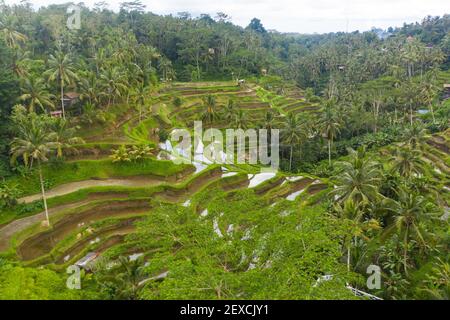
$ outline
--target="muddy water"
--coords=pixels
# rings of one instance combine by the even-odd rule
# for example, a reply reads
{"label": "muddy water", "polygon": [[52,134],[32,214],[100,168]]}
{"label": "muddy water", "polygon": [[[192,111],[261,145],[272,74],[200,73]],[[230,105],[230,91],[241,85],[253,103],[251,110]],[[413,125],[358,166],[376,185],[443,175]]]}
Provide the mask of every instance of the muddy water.
{"label": "muddy water", "polygon": [[313,184],[308,187],[307,192],[308,194],[313,195],[328,188],[328,186],[326,184],[322,183],[316,183],[318,184]]}
{"label": "muddy water", "polygon": [[[0,227],[0,252],[6,250],[13,235],[41,221],[45,221],[45,211],[37,214],[19,219],[13,221]],[[93,201],[99,200],[118,199],[123,199],[128,197],[128,194],[124,193],[108,192],[91,193],[85,200],[70,203],[50,208],[48,212],[50,217],[62,211],[71,209],[85,205]]]}
{"label": "muddy water", "polygon": [[284,178],[282,177],[280,177],[272,181],[261,187],[255,189],[256,194],[260,195],[264,194],[280,185],[281,185],[284,180]]}
{"label": "muddy water", "polygon": [[284,191],[280,194],[277,194],[277,196],[285,197],[293,193],[304,189],[311,184],[314,180],[309,178],[304,178],[295,182],[291,182],[290,188],[289,189]]}
{"label": "muddy water", "polygon": [[438,142],[438,140],[428,140],[427,143],[433,147],[434,147],[447,154],[450,154],[450,149],[446,143],[445,142],[443,143]]}
{"label": "muddy water", "polygon": [[138,201],[124,201],[105,204],[100,205],[94,208],[81,213],[71,214],[66,216],[54,224],[52,230],[39,233],[27,239],[19,246],[18,251],[19,256],[24,260],[32,260],[50,252],[54,246],[77,228],[80,223],[84,223],[87,225],[92,222],[104,219],[127,214],[136,214],[143,213],[149,210],[150,206],[148,200],[140,200]]}
{"label": "muddy water", "polygon": [[203,187],[208,184],[212,182],[221,178],[222,172],[220,168],[218,168],[213,170],[202,173],[195,179],[189,183],[189,184],[186,188],[178,189],[172,188],[161,192],[155,193],[155,195],[169,201],[174,202],[178,202],[186,198],[186,197],[195,193]]}
{"label": "muddy water", "polygon": [[[136,217],[135,218],[123,220],[116,225],[105,228],[98,232],[93,234],[79,242],[78,242],[68,249],[57,258],[55,264],[61,264],[65,263],[65,257],[67,256],[71,259],[80,253],[85,247],[89,245],[91,241],[95,241],[95,239],[100,238],[101,243],[98,247],[96,251],[98,251],[107,244],[109,243],[111,238],[115,239],[111,246],[117,244],[116,241],[119,239],[123,239],[125,235],[137,230],[133,223],[141,219]],[[107,240],[103,242],[101,239],[107,237]]]}

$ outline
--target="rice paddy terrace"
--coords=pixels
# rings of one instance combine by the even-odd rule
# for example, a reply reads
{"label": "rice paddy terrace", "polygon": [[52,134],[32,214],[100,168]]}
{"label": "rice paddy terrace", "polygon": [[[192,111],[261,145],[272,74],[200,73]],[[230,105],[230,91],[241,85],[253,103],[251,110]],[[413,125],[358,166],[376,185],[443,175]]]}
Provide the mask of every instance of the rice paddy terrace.
{"label": "rice paddy terrace", "polygon": [[[121,245],[125,237],[133,233],[135,222],[150,214],[153,207],[166,203],[188,206],[200,214],[208,210],[208,201],[196,202],[195,198],[207,190],[213,199],[215,194],[227,194],[227,199],[233,199],[234,194],[246,191],[254,193],[268,206],[281,202],[314,202],[325,194],[328,184],[316,177],[300,175],[293,177],[280,173],[261,173],[258,166],[232,166],[204,165],[200,168],[188,165],[178,166],[169,161],[149,159],[129,171],[124,164],[112,164],[108,157],[114,148],[121,144],[129,145],[147,143],[155,146],[155,157],[158,153],[159,136],[155,133],[162,128],[189,127],[194,120],[198,120],[202,110],[203,97],[214,94],[219,110],[232,98],[236,103],[236,108],[249,113],[249,123],[255,123],[263,119],[265,112],[272,110],[277,117],[283,116],[284,112],[295,110],[300,112],[305,104],[300,92],[279,96],[251,84],[242,87],[223,82],[221,83],[175,84],[160,90],[152,99],[152,103],[142,112],[140,122],[138,110],[127,110],[119,115],[117,121],[99,134],[100,128],[90,128],[82,131],[84,139],[89,142],[79,146],[77,153],[69,154],[69,161],[59,170],[46,169],[52,185],[47,191],[51,224],[50,229],[40,224],[46,218],[43,210],[28,213],[18,219],[3,218],[0,230],[0,250],[5,251],[32,265],[52,264],[56,267],[62,267],[76,262],[88,252],[102,252]],[[30,178],[30,184],[20,202],[25,205],[40,204],[41,198],[35,179]],[[175,96],[183,102],[176,107],[173,102]],[[63,173],[68,171],[73,172],[72,176]],[[219,122],[219,126],[227,124]],[[65,181],[58,176],[64,176]]]}
{"label": "rice paddy terrace", "polygon": [[[159,141],[158,130],[182,127],[191,128],[193,120],[198,120],[203,110],[203,98],[208,95],[215,95],[219,111],[231,99],[236,100],[236,108],[248,112],[249,122],[257,124],[270,109],[279,118],[290,112],[316,112],[319,106],[305,102],[301,90],[289,87],[282,96],[252,84],[240,87],[230,83],[180,83],[163,88],[155,94],[150,105],[139,114],[138,110],[125,109],[120,111],[114,124],[101,128],[87,128],[82,132],[87,143],[78,148],[80,152],[69,157],[70,161],[44,170],[50,185],[47,190],[51,227],[43,225],[45,214],[39,205],[19,216],[2,212],[0,224],[0,251],[31,266],[45,265],[61,271],[90,254],[95,253],[95,257],[143,254],[149,260],[156,249],[150,250],[133,241],[136,226],[161,206],[174,205],[196,214],[199,224],[209,227],[211,235],[226,242],[234,235],[249,239],[251,231],[258,226],[258,220],[251,218],[262,208],[282,221],[290,216],[301,217],[303,208],[315,208],[334,186],[326,179],[305,174],[289,175],[282,173],[261,173],[259,166],[243,165],[205,165],[199,168],[192,165],[176,165],[166,160],[157,160]],[[431,136],[423,146],[429,170],[440,190],[444,202],[449,203],[450,180],[449,132]],[[154,156],[134,164],[112,163],[108,157],[119,144],[131,145],[144,143],[155,146]],[[37,176],[30,176],[19,182],[26,184],[25,191],[20,202],[28,206],[41,203]],[[246,203],[245,197],[257,200],[258,205]],[[247,215],[247,219],[234,220],[238,213]],[[181,102],[175,106],[173,97],[179,97]],[[248,265],[258,265],[250,256]],[[219,120],[218,125],[225,127],[226,121]]]}

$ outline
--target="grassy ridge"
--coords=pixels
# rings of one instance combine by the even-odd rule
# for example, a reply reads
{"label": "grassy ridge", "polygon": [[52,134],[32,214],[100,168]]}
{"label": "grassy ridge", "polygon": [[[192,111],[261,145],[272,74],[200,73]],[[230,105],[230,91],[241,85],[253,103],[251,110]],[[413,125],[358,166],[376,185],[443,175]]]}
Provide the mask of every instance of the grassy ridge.
{"label": "grassy ridge", "polygon": [[[108,159],[100,160],[83,160],[67,163],[50,163],[43,166],[43,173],[46,183],[46,187],[49,188],[66,183],[80,181],[90,179],[104,179],[114,177],[123,177],[141,175],[153,175],[167,177],[183,171],[187,169],[188,165],[176,165],[170,161],[161,161],[149,158],[140,161],[124,163],[125,162],[115,163]],[[7,184],[16,185],[21,189],[23,195],[28,195],[40,192],[38,171],[34,169],[31,173],[23,176],[15,176],[7,179]]]}

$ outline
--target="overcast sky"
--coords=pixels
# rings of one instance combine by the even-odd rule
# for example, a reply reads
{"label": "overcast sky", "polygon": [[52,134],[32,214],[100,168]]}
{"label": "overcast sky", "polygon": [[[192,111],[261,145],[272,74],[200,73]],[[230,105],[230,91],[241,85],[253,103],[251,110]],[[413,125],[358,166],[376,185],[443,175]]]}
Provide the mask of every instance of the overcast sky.
{"label": "overcast sky", "polygon": [[[444,0],[224,0],[220,1],[214,0],[141,0],[146,6],[146,10],[159,14],[174,14],[184,11],[189,11],[194,17],[204,12],[215,16],[215,12],[224,12],[231,16],[234,23],[245,27],[253,17],[258,17],[267,29],[274,29],[282,32],[317,33],[341,31],[367,30],[374,26],[384,28],[391,26],[400,26],[405,22],[412,22],[421,21],[426,15],[441,16],[446,13],[450,13],[450,0]],[[36,8],[53,3],[66,3],[68,0],[30,0]],[[128,1],[130,0],[109,0],[109,9],[118,10],[120,2]],[[90,7],[101,0],[84,0],[85,4]],[[8,4],[21,2],[19,0],[5,0]]]}

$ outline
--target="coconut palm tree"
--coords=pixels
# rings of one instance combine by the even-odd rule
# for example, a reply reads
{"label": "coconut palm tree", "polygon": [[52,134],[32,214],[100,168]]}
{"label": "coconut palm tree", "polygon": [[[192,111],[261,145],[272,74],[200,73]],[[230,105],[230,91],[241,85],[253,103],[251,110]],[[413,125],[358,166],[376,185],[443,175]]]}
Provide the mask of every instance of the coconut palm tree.
{"label": "coconut palm tree", "polygon": [[322,134],[322,137],[326,139],[328,143],[328,151],[329,165],[331,165],[331,150],[333,141],[340,132],[341,121],[338,117],[333,108],[335,103],[334,99],[330,99],[325,105],[322,111],[322,114],[319,120],[319,127]]}
{"label": "coconut palm tree", "polygon": [[428,246],[426,241],[427,231],[421,221],[434,218],[434,211],[431,210],[427,200],[424,197],[403,188],[399,188],[397,192],[398,196],[398,201],[390,199],[386,201],[387,207],[394,215],[395,218],[393,223],[385,230],[383,237],[391,234],[396,231],[399,236],[403,239],[403,265],[405,273],[407,275],[409,266],[408,261],[408,250],[411,240],[414,240],[421,250],[426,250]]}
{"label": "coconut palm tree", "polygon": [[142,118],[142,109],[145,105],[148,95],[148,88],[143,85],[145,84],[141,83],[135,88],[135,90],[133,95],[133,99],[136,104],[137,104],[139,111],[139,123],[141,122]]}
{"label": "coconut palm tree", "polygon": [[56,144],[57,158],[61,158],[63,155],[63,150],[67,150],[72,149],[73,151],[73,145],[80,144],[84,143],[83,139],[75,136],[76,131],[80,127],[69,127],[69,122],[65,119],[56,119],[53,125],[53,131],[55,135],[54,140]]}
{"label": "coconut palm tree", "polygon": [[396,149],[389,161],[393,164],[391,169],[393,173],[399,173],[403,177],[409,179],[415,174],[418,175],[424,173],[424,162],[422,158],[422,153],[418,150],[411,149],[410,147],[404,147],[406,148]]}
{"label": "coconut palm tree", "polygon": [[297,145],[306,138],[305,129],[304,131],[298,114],[290,113],[285,119],[283,126],[285,127],[281,131],[281,137],[284,143],[290,147],[289,170],[292,170],[293,150],[294,146]]}
{"label": "coconut palm tree", "polygon": [[89,59],[92,60],[95,66],[95,71],[97,76],[99,76],[102,69],[104,69],[107,60],[105,50],[104,48],[99,48],[98,50],[93,56],[93,57]]}
{"label": "coconut palm tree", "polygon": [[235,117],[235,127],[239,129],[246,129],[247,123],[247,114],[241,109],[239,109],[236,114]]}
{"label": "coconut palm tree", "polygon": [[224,109],[223,115],[223,119],[228,123],[231,123],[235,117],[236,113],[236,104],[235,100],[231,99],[229,99],[227,104]]}
{"label": "coconut palm tree", "polygon": [[48,126],[38,117],[32,113],[26,118],[27,122],[19,124],[19,128],[17,136],[13,140],[11,144],[11,161],[15,162],[18,157],[22,157],[25,165],[32,165],[33,161],[37,161],[42,197],[44,205],[47,225],[50,225],[49,217],[44,185],[44,180],[42,172],[41,164],[49,159],[47,158],[51,151],[57,148],[56,135],[48,129]]}
{"label": "coconut palm tree", "polygon": [[450,279],[450,263],[441,259],[442,258],[437,258],[437,261],[433,263],[433,267],[425,282],[426,286],[423,290],[430,295],[432,299],[441,300],[450,300],[450,285],[449,287]]}
{"label": "coconut palm tree", "polygon": [[52,100],[56,97],[47,91],[44,83],[42,79],[38,78],[29,78],[24,81],[22,86],[22,90],[23,94],[18,98],[22,101],[26,102],[28,107],[29,112],[35,112],[36,106],[39,106],[42,111],[45,112],[47,107],[54,109],[54,104]]}
{"label": "coconut palm tree", "polygon": [[365,233],[371,230],[377,230],[381,228],[377,220],[373,219],[364,219],[364,213],[371,210],[364,203],[357,203],[351,199],[348,199],[342,203],[336,203],[333,207],[333,211],[337,216],[348,228],[348,232],[345,237],[344,244],[346,246],[347,256],[347,270],[350,271],[351,267],[351,250],[354,244],[356,245],[359,237],[364,240],[369,240]]}
{"label": "coconut palm tree", "polygon": [[17,50],[13,58],[12,69],[15,74],[20,78],[25,78],[30,76],[29,70],[32,62],[40,61],[38,60],[34,60],[30,59],[30,53],[29,51]]}
{"label": "coconut palm tree", "polygon": [[202,116],[202,120],[206,120],[210,125],[218,118],[218,114],[216,110],[216,99],[214,95],[208,95],[202,100],[204,101],[204,105],[206,109],[203,115]]}
{"label": "coconut palm tree", "polygon": [[101,283],[109,287],[107,289],[113,289],[113,294],[115,299],[135,300],[139,298],[139,293],[147,276],[146,275],[144,266],[144,261],[142,257],[135,260],[131,260],[127,257],[121,255],[118,260],[118,264],[112,268],[105,269],[100,271]]}
{"label": "coconut palm tree", "polygon": [[264,118],[261,127],[269,132],[270,132],[270,130],[274,129],[275,124],[276,120],[272,111],[267,111],[264,116]]}
{"label": "coconut palm tree", "polygon": [[366,156],[365,148],[361,147],[356,151],[352,149],[349,150],[350,156],[350,160],[336,163],[341,170],[339,174],[334,177],[336,188],[330,193],[335,196],[338,202],[346,201],[347,199],[351,199],[356,203],[365,203],[377,200],[380,196],[378,188],[382,180],[382,174],[379,163],[372,161]]}
{"label": "coconut palm tree", "polygon": [[78,80],[78,77],[75,72],[75,66],[69,54],[66,54],[61,51],[57,51],[54,55],[52,53],[48,61],[48,69],[45,73],[48,77],[49,81],[55,81],[60,87],[60,92],[61,106],[64,119],[65,118],[64,95],[64,86],[70,84],[75,80]]}
{"label": "coconut palm tree", "polygon": [[417,122],[415,122],[412,126],[408,127],[405,131],[403,137],[406,142],[412,149],[416,149],[416,148],[421,146],[426,141],[427,131],[425,127],[421,124]]}
{"label": "coconut palm tree", "polygon": [[99,98],[101,95],[105,95],[105,93],[101,91],[98,81],[98,79],[95,73],[90,72],[84,77],[80,77],[78,84],[80,91],[80,99],[84,101],[88,100],[87,101],[91,104],[99,104]]}
{"label": "coconut palm tree", "polygon": [[158,65],[160,72],[161,70],[163,80],[164,82],[172,78],[173,72],[172,63],[168,58],[164,57],[163,57],[159,60]]}
{"label": "coconut palm tree", "polygon": [[13,28],[13,23],[12,16],[8,16],[4,21],[0,21],[0,31],[3,36],[4,41],[8,47],[12,49],[16,48],[20,45],[19,44],[23,43],[28,40],[27,36],[15,30],[14,26]]}
{"label": "coconut palm tree", "polygon": [[437,78],[438,76],[438,70],[432,70],[432,71],[426,74],[425,76],[422,80],[420,86],[421,86],[420,91],[422,98],[425,103],[429,108],[432,116],[433,122],[434,123],[436,122],[433,105],[433,101],[436,97],[438,92]]}
{"label": "coconut palm tree", "polygon": [[124,72],[117,67],[112,67],[114,68],[109,68],[105,70],[101,73],[100,78],[105,88],[108,99],[108,107],[113,103],[115,102],[115,98],[122,96],[122,92],[127,90],[126,80],[126,76]]}

